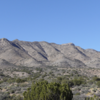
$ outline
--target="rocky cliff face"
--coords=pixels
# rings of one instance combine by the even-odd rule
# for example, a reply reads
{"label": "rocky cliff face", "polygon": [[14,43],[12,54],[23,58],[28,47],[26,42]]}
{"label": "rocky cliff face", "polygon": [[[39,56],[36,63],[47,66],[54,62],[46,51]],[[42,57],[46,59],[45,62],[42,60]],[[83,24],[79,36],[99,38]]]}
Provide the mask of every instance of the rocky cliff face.
{"label": "rocky cliff face", "polygon": [[85,50],[77,46],[76,46],[72,43],[64,44],[60,45],[53,43],[49,43],[42,41],[44,42],[29,42],[16,40],[12,41],[6,40],[8,39],[2,38],[4,39],[0,39],[0,68],[4,67],[4,66],[8,67],[7,66],[26,66],[30,67],[39,66],[46,66],[44,65],[52,66],[69,67],[100,67],[100,52],[90,49]]}

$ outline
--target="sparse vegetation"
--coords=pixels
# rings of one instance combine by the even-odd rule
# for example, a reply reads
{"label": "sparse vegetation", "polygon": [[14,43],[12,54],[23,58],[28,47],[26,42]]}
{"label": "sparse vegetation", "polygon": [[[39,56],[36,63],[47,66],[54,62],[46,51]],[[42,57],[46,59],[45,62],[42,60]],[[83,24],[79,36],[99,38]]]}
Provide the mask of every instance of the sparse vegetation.
{"label": "sparse vegetation", "polygon": [[[47,86],[51,84],[55,86],[57,85],[62,86],[62,84],[67,84],[69,85],[71,89],[73,94],[73,99],[71,100],[93,100],[95,94],[96,99],[94,100],[99,100],[100,90],[100,77],[96,75],[89,74],[89,72],[93,73],[93,72],[97,70],[98,69],[87,68],[89,69],[77,68],[62,68],[55,66],[54,68],[49,66],[49,67],[40,68],[30,67],[32,68],[26,67],[17,67],[15,70],[14,68],[9,70],[5,69],[0,71],[3,72],[0,75],[0,94],[4,94],[2,95],[0,95],[0,100],[28,100],[28,98],[24,99],[25,95],[29,95],[27,94],[25,94],[32,90],[31,88],[33,87],[31,87],[33,82],[34,86],[38,86],[36,84],[37,81],[42,84],[41,82],[43,82],[47,85],[43,87],[41,85],[41,89],[44,88],[44,89],[48,88],[49,87]],[[44,100],[44,98],[42,90],[41,91],[40,90],[42,96],[41,98]],[[47,92],[45,89],[45,92],[45,93]],[[24,93],[24,97],[23,94],[23,92]],[[98,71],[100,70],[99,68]],[[47,94],[50,95],[52,94]],[[31,100],[30,98],[29,100]],[[20,75],[17,75],[18,74]],[[40,80],[42,81],[39,81]],[[97,98],[98,96],[98,99]]]}

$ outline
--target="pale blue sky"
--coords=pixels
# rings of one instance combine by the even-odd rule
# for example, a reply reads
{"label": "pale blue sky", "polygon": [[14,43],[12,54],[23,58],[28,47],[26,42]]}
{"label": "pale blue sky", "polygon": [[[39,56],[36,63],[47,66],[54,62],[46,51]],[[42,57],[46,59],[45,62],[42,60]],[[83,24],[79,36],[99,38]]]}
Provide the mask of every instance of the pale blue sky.
{"label": "pale blue sky", "polygon": [[17,39],[25,41],[46,41],[51,43],[52,42],[59,44],[63,44],[72,42],[72,43],[85,49],[90,48],[100,51],[100,0],[0,0],[0,38],[8,38],[6,39],[13,41],[11,40]]}

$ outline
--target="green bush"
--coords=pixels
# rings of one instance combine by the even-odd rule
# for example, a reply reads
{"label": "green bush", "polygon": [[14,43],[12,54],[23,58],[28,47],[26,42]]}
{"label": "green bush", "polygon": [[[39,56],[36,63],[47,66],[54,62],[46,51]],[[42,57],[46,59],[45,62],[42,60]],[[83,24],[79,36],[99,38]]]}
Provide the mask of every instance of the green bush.
{"label": "green bush", "polygon": [[21,83],[26,81],[26,79],[21,79],[20,78],[16,79],[17,84],[18,83]]}
{"label": "green bush", "polygon": [[95,76],[91,79],[93,79],[93,81],[100,81],[100,78],[96,77],[98,76]]}
{"label": "green bush", "polygon": [[26,91],[23,93],[24,99],[25,100],[72,100],[73,96],[72,92],[69,87],[68,84],[64,84],[54,83],[53,82],[49,83],[46,81],[38,81],[40,82],[33,83],[31,88],[30,88]]}
{"label": "green bush", "polygon": [[100,87],[100,81],[97,81],[97,86]]}

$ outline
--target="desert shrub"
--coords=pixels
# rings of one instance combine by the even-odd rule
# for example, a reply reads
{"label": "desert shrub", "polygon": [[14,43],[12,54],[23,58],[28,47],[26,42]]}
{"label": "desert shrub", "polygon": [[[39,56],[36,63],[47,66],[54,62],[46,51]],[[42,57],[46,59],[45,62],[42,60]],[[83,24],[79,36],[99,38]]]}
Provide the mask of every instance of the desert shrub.
{"label": "desert shrub", "polygon": [[96,81],[98,82],[96,83],[99,88],[100,86],[100,81]]}
{"label": "desert shrub", "polygon": [[100,98],[95,95],[92,97],[86,97],[85,100],[100,100]]}
{"label": "desert shrub", "polygon": [[23,100],[23,96],[22,98],[19,94],[18,96],[14,95],[10,97],[10,100]]}
{"label": "desert shrub", "polygon": [[25,100],[72,100],[73,95],[72,92],[69,87],[68,84],[64,84],[54,83],[53,82],[49,83],[46,81],[38,81],[40,82],[33,83],[31,88],[30,88],[26,91],[23,93],[24,99]]}
{"label": "desert shrub", "polygon": [[63,84],[67,84],[68,83],[68,79],[64,79],[60,82]]}
{"label": "desert shrub", "polygon": [[9,94],[5,93],[0,93],[0,100],[10,100],[10,98]]}
{"label": "desert shrub", "polygon": [[36,68],[37,71],[42,72],[44,70],[41,68]]}
{"label": "desert shrub", "polygon": [[89,80],[88,83],[90,85],[91,85],[95,82],[93,80]]}
{"label": "desert shrub", "polygon": [[57,77],[58,80],[62,81],[62,77]]}
{"label": "desert shrub", "polygon": [[47,76],[47,74],[46,72],[43,76],[42,74],[42,78],[43,78]]}
{"label": "desert shrub", "polygon": [[9,83],[15,82],[16,80],[16,78],[10,78],[6,81]]}
{"label": "desert shrub", "polygon": [[76,95],[80,95],[79,91],[78,93],[74,94]]}
{"label": "desert shrub", "polygon": [[84,93],[88,93],[89,92],[88,88],[82,88],[81,91],[82,95]]}
{"label": "desert shrub", "polygon": [[15,87],[14,86],[10,87],[8,90],[7,88],[8,92],[13,93],[15,93],[17,91],[21,91],[21,88],[19,87]]}
{"label": "desert shrub", "polygon": [[17,83],[21,83],[26,81],[26,79],[17,78],[16,81]]}
{"label": "desert shrub", "polygon": [[100,81],[100,77],[99,79],[97,76],[95,76],[91,79],[94,81]]}
{"label": "desert shrub", "polygon": [[77,78],[74,78],[72,81],[75,87],[77,85],[78,86],[82,84],[85,84],[85,80],[81,77]]}
{"label": "desert shrub", "polygon": [[34,75],[34,79],[38,78],[42,75],[38,72],[36,73],[34,73],[33,77]]}
{"label": "desert shrub", "polygon": [[74,86],[74,84],[72,80],[71,80],[69,81],[68,82],[68,83],[70,87]]}
{"label": "desert shrub", "polygon": [[2,81],[0,81],[0,84],[4,82]]}
{"label": "desert shrub", "polygon": [[6,76],[4,74],[0,72],[0,76]]}

